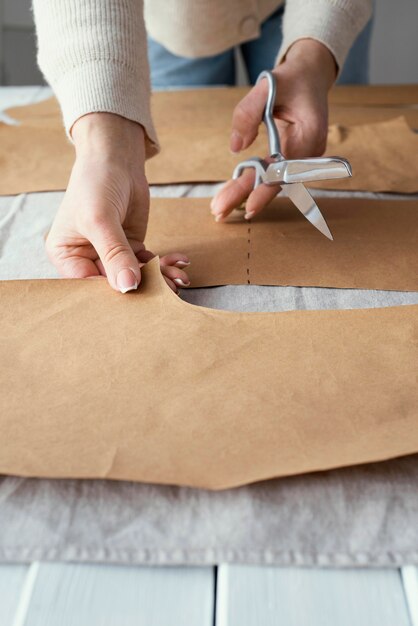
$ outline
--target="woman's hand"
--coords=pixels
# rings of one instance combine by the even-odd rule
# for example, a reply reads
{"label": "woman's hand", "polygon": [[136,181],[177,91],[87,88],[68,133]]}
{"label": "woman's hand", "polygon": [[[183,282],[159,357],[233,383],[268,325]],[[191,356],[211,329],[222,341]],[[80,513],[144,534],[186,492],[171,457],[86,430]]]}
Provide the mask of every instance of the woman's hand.
{"label": "woman's hand", "polygon": [[[124,293],[137,288],[141,280],[141,266],[154,256],[145,249],[144,243],[149,211],[149,190],[144,171],[145,155],[143,128],[139,124],[110,113],[92,113],[81,118],[73,125],[72,133],[76,150],[76,158],[66,193],[58,211],[46,241],[47,255],[63,277],[80,278],[102,275],[106,276],[111,287]],[[187,286],[189,282],[187,275],[182,269],[190,263],[183,254],[171,254],[161,259],[161,270],[167,282],[175,292],[178,286]]]}
{"label": "woman's hand", "polygon": [[[289,50],[284,61],[273,70],[277,82],[276,103],[274,114],[280,137],[282,151],[285,157],[289,159],[319,156],[325,151],[328,126],[328,113],[327,94],[336,77],[336,66],[334,58],[328,49],[322,43],[309,39],[296,41]],[[253,170],[247,170],[238,179],[228,181],[212,201],[211,209],[217,221],[221,221],[235,208],[248,198],[246,205],[246,218],[250,219],[275,197],[278,191],[276,187],[259,186],[253,192],[254,174]],[[261,80],[238,104],[233,113],[230,147],[232,152],[237,153],[250,146],[256,137],[261,123],[267,99],[268,85],[266,80]]]}

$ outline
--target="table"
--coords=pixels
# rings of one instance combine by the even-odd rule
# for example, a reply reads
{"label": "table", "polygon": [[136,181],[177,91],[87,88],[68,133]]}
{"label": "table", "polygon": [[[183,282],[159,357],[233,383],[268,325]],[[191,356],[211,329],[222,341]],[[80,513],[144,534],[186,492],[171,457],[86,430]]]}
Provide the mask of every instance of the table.
{"label": "table", "polygon": [[[282,568],[220,564],[214,567],[146,567],[36,561],[25,565],[0,564],[0,626],[172,626],[236,626],[300,626],[418,626],[418,567],[408,566],[398,569],[359,569]],[[50,92],[42,87],[0,88],[0,109],[31,103],[48,96]],[[199,186],[182,186],[178,195],[203,195]],[[157,195],[170,195],[168,191],[160,188]]]}

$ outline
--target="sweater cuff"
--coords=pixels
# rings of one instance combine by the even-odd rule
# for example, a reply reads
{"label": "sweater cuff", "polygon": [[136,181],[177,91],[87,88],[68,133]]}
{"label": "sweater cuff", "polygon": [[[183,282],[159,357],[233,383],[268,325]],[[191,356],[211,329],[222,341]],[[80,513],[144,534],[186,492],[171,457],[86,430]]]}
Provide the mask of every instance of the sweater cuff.
{"label": "sweater cuff", "polygon": [[143,96],[150,92],[147,80],[142,81],[125,66],[115,61],[106,59],[86,61],[70,70],[54,81],[51,85],[61,106],[66,131],[69,139],[72,126],[81,116],[95,112],[107,112],[119,115],[142,125],[146,134],[146,157],[150,158],[159,152],[159,146],[157,137],[151,116],[149,98]]}
{"label": "sweater cuff", "polygon": [[276,61],[276,65],[280,64],[284,59],[289,49],[297,40],[308,38],[314,39],[326,46],[334,57],[340,73],[352,44],[359,33],[370,18],[372,13],[372,6],[370,0],[361,0],[357,3],[347,0],[287,0],[283,23],[283,40]]}

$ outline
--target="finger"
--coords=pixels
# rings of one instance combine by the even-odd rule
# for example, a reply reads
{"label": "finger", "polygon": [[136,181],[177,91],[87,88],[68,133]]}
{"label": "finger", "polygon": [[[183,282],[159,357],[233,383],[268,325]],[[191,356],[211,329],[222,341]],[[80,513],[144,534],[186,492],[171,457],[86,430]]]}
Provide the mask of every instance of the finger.
{"label": "finger", "polygon": [[133,250],[126,237],[121,224],[116,221],[109,220],[107,216],[103,217],[97,217],[93,216],[87,221],[86,230],[86,236],[91,242],[98,254],[109,283],[114,289],[124,293],[128,291],[135,290],[139,285],[141,278],[140,266]]}
{"label": "finger", "polygon": [[96,276],[100,276],[100,272],[94,261],[85,258],[69,256],[63,260],[58,260],[49,255],[48,255],[50,259],[55,266],[61,276],[67,278],[75,278],[73,279],[86,278]]}
{"label": "finger", "polygon": [[[187,256],[181,253],[171,253],[160,257],[160,263],[162,266],[165,265],[176,266],[180,268],[186,267],[191,264]],[[140,263],[147,263],[151,260],[156,256],[153,252],[144,249],[136,255]]]}
{"label": "finger", "polygon": [[[272,201],[280,191],[280,187],[274,186],[269,186],[262,184],[254,189],[245,185],[245,194],[243,188],[238,189],[231,184],[237,181],[228,181],[231,183],[227,189],[225,189],[225,194],[221,197],[223,190],[219,192],[219,197],[218,201],[220,204],[219,213],[215,213],[217,205],[214,209],[215,217],[216,221],[221,221],[235,208],[241,204],[246,199],[244,218],[250,219],[260,212],[267,204]],[[248,187],[250,190],[248,193]]]}
{"label": "finger", "polygon": [[[140,268],[151,260],[155,256],[152,252],[145,250],[144,244],[139,242],[135,240],[128,239],[129,244],[133,250],[137,259],[138,259],[139,265]],[[106,272],[102,262],[100,258],[96,258],[95,264],[99,271],[102,276],[106,276]]]}
{"label": "finger", "polygon": [[[91,247],[81,246],[72,248],[70,253],[68,246],[64,245],[60,246],[55,245],[48,235],[45,244],[46,250],[48,257],[56,268],[60,275],[66,278],[85,278],[100,275],[100,273],[94,262],[95,252]],[[88,256],[90,251],[91,258]]]}
{"label": "finger", "polygon": [[[172,253],[160,257],[160,266],[175,266],[181,269],[186,267],[190,265],[190,261],[186,255],[179,253]],[[155,254],[148,250],[144,250],[136,255],[140,263],[147,263],[155,257]]]}
{"label": "finger", "polygon": [[252,218],[256,215],[268,204],[273,200],[282,188],[278,186],[269,186],[261,184],[250,194],[246,203],[246,211],[244,216],[247,220]]}
{"label": "finger", "polygon": [[266,103],[268,85],[266,79],[255,85],[251,90],[238,104],[234,110],[232,118],[232,127],[230,143],[230,148],[232,152],[237,152],[248,147],[253,142],[257,135],[259,126],[262,120]]}
{"label": "finger", "polygon": [[234,209],[239,207],[247,198],[251,192],[254,186],[255,174],[253,169],[246,169],[239,178],[228,181],[220,191],[216,194],[211,203],[211,211],[214,216],[216,221],[221,221],[227,217],[232,211]]}
{"label": "finger", "polygon": [[95,261],[95,264],[99,272],[102,276],[106,277],[106,273],[103,264],[99,258]]}
{"label": "finger", "polygon": [[179,292],[178,288],[174,282],[170,279],[169,278],[164,276],[164,279],[167,284],[174,293],[178,294]]}
{"label": "finger", "polygon": [[150,251],[145,249],[144,249],[135,254],[140,264],[141,265],[145,264],[152,260],[156,255]]}
{"label": "finger", "polygon": [[175,283],[179,287],[187,287],[191,284],[187,273],[180,269],[175,267],[167,266],[162,266],[161,269],[163,276],[169,279]]}
{"label": "finger", "polygon": [[180,253],[172,253],[162,256],[160,260],[161,265],[166,266],[175,266],[182,269],[189,266],[190,262],[189,258],[185,255]]}

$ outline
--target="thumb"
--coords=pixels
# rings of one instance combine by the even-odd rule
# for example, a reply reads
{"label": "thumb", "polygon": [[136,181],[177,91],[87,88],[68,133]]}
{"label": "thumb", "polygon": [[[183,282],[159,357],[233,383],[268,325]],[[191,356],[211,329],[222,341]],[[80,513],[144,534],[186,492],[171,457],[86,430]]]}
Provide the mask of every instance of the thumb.
{"label": "thumb", "polygon": [[105,221],[99,220],[93,228],[86,235],[94,247],[101,261],[109,283],[111,287],[123,293],[136,289],[141,281],[140,265],[127,239],[121,224],[107,219]]}
{"label": "thumb", "polygon": [[254,141],[257,136],[259,127],[262,121],[267,99],[268,89],[268,84],[266,80],[262,80],[252,88],[250,92],[238,103],[234,110],[232,118],[232,127],[230,145],[231,152],[238,152],[248,147]]}

